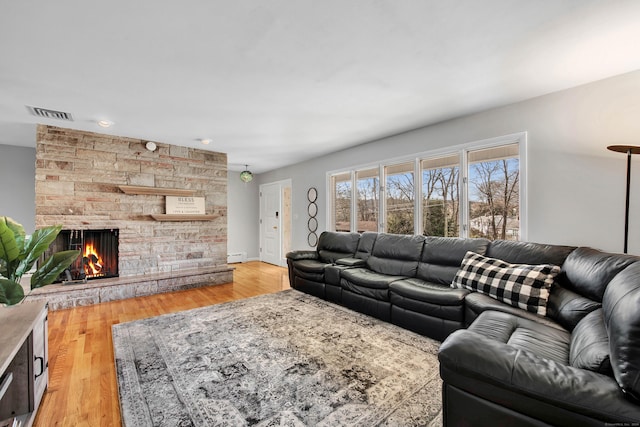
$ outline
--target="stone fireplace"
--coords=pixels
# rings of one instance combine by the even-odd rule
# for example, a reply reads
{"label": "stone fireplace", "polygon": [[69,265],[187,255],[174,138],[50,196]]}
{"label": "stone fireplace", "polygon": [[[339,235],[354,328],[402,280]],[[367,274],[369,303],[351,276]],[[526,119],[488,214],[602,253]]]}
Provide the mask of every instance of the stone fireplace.
{"label": "stone fireplace", "polygon": [[45,258],[56,252],[68,250],[78,250],[81,254],[72,265],[62,274],[57,282],[65,283],[82,282],[89,280],[118,277],[118,257],[119,229],[89,230],[62,230],[45,254]]}
{"label": "stone fireplace", "polygon": [[[79,285],[51,285],[35,290],[28,299],[46,298],[54,309],[210,284],[231,282],[233,269],[227,266],[227,175],[226,154],[159,143],[153,152],[145,149],[146,140],[134,139],[39,125],[37,131],[36,158],[36,227],[61,224],[69,239],[77,235],[85,236],[92,230],[117,230],[117,277],[92,281]],[[185,192],[205,199],[206,214],[200,218],[165,218],[165,195]],[[83,254],[81,262],[93,261],[93,256]],[[87,297],[85,290],[92,290],[97,296]],[[130,187],[146,190],[130,192]]]}

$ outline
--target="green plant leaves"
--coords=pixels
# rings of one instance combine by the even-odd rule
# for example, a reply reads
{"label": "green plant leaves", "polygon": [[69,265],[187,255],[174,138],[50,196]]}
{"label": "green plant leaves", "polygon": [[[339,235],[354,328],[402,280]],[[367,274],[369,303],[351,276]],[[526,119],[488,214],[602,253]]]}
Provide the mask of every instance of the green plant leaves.
{"label": "green plant leaves", "polygon": [[6,263],[8,265],[17,259],[20,254],[20,249],[15,237],[13,225],[15,223],[6,217],[0,217],[0,256]]}
{"label": "green plant leaves", "polygon": [[16,277],[20,277],[31,269],[34,263],[49,247],[63,227],[59,225],[57,226],[51,226],[36,230],[26,242],[23,258],[17,268],[15,273]]}
{"label": "green plant leaves", "polygon": [[[23,226],[10,218],[2,216],[0,220],[0,279],[0,304],[16,304],[24,298],[24,292],[19,282],[22,275],[29,271],[35,263],[54,241],[63,226],[49,226],[37,230],[27,239]],[[79,255],[80,251],[62,251],[54,254],[45,261],[31,277],[31,290],[53,283],[64,270],[70,266]]]}
{"label": "green plant leaves", "polygon": [[72,264],[79,255],[81,251],[74,250],[69,251],[62,251],[54,254],[45,261],[31,277],[31,289],[38,288],[53,283],[62,272]]}
{"label": "green plant leaves", "polygon": [[20,302],[24,297],[24,292],[22,286],[18,283],[11,280],[0,278],[0,304],[14,305]]}
{"label": "green plant leaves", "polygon": [[[22,225],[9,217],[5,217],[7,226],[13,231],[14,237],[19,250],[22,256],[22,251],[23,251],[26,234],[24,229]],[[21,259],[20,255],[18,259]]]}

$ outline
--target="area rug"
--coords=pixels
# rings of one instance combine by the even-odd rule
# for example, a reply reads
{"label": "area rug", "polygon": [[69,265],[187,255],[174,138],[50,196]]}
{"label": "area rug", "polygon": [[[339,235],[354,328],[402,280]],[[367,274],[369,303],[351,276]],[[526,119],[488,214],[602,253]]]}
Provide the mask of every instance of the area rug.
{"label": "area rug", "polygon": [[122,420],[125,426],[441,426],[441,384],[436,353],[439,343],[390,324],[349,310],[295,290],[288,290],[272,294],[112,326]]}

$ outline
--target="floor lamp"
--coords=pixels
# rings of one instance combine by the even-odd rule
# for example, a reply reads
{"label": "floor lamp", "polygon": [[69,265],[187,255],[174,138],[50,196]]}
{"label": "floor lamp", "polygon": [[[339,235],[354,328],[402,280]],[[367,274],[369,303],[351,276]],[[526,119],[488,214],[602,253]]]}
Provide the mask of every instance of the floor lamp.
{"label": "floor lamp", "polygon": [[631,165],[631,158],[633,154],[640,154],[640,146],[620,145],[612,145],[607,147],[607,149],[612,151],[619,152],[627,154],[627,167],[626,190],[625,217],[624,242],[624,253],[626,254],[628,251],[628,236],[629,214],[630,185],[631,179],[630,180]]}

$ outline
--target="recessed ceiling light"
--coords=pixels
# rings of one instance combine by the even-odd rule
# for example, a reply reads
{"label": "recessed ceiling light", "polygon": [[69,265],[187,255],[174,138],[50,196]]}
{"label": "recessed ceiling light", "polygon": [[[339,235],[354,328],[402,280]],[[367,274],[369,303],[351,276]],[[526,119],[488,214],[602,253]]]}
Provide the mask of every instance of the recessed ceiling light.
{"label": "recessed ceiling light", "polygon": [[112,121],[106,120],[99,120],[97,123],[100,127],[107,128],[111,127],[114,123]]}
{"label": "recessed ceiling light", "polygon": [[206,145],[210,144],[211,140],[212,139],[202,139],[200,140],[202,144]]}

